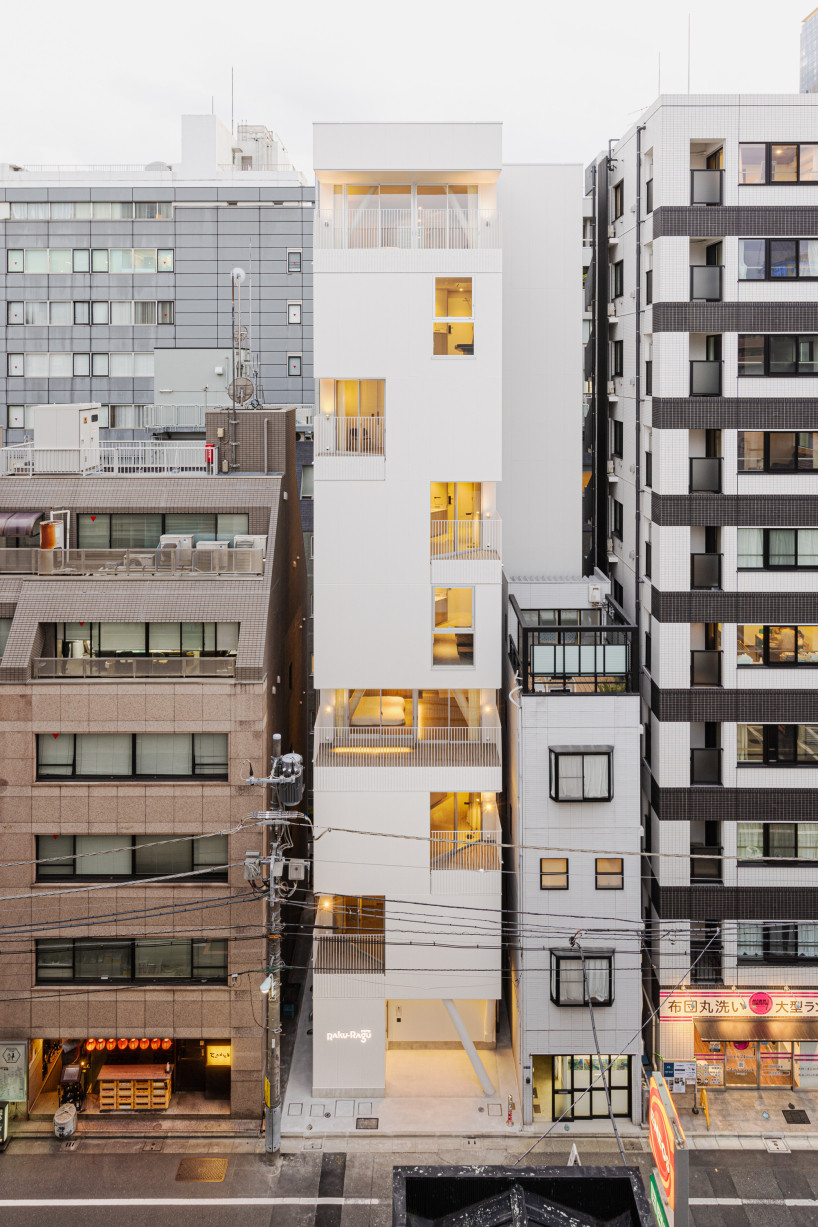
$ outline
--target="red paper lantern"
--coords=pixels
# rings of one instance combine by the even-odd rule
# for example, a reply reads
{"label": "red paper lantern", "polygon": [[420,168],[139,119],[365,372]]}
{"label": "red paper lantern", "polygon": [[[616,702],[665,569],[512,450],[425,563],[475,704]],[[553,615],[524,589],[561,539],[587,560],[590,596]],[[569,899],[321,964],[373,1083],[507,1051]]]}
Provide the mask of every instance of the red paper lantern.
{"label": "red paper lantern", "polygon": [[136,1038],[131,1038],[128,1042],[128,1046],[130,1050],[136,1050],[139,1046],[139,1040]]}
{"label": "red paper lantern", "polygon": [[116,1039],[107,1039],[105,1046],[108,1051],[113,1051],[116,1047]]}
{"label": "red paper lantern", "polygon": [[86,1041],[86,1051],[91,1052],[95,1051],[96,1047],[96,1039],[90,1039]]}
{"label": "red paper lantern", "polygon": [[143,1038],[139,1040],[139,1046],[140,1050],[147,1050],[150,1042],[148,1038]]}
{"label": "red paper lantern", "polygon": [[163,1038],[161,1044],[162,1050],[169,1050],[172,1045],[172,1039],[168,1038]]}
{"label": "red paper lantern", "polygon": [[151,1050],[158,1050],[161,1043],[160,1039],[156,1038],[152,1038],[150,1041]]}
{"label": "red paper lantern", "polygon": [[125,1050],[128,1045],[128,1039],[120,1038],[117,1042],[117,1047],[121,1050]]}
{"label": "red paper lantern", "polygon": [[105,1049],[106,1043],[105,1039],[97,1039],[96,1044],[97,1050],[101,1052]]}

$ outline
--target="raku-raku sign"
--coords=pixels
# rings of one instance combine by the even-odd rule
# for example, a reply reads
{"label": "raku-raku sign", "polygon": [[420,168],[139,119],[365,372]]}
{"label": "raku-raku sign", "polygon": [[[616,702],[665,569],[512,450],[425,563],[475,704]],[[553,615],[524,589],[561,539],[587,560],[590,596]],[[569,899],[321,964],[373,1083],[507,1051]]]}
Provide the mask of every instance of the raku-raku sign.
{"label": "raku-raku sign", "polygon": [[359,1031],[333,1032],[326,1032],[326,1041],[331,1042],[337,1040],[345,1040],[349,1039],[358,1041],[364,1044],[373,1037],[371,1029],[363,1029]]}

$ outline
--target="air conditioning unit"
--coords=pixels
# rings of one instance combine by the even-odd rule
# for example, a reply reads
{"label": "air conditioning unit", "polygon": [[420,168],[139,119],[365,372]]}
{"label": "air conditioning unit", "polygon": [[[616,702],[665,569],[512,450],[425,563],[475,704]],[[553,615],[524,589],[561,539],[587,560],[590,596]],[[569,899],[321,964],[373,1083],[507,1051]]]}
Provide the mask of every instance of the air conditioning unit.
{"label": "air conditioning unit", "polygon": [[615,395],[615,383],[612,381],[607,381],[607,395],[611,396]]}
{"label": "air conditioning unit", "polygon": [[616,238],[616,230],[615,225],[612,224],[608,226],[608,238],[612,239]]}
{"label": "air conditioning unit", "polygon": [[600,584],[589,584],[588,589],[588,600],[591,605],[597,606],[602,604],[602,589]]}
{"label": "air conditioning unit", "polygon": [[205,540],[197,543],[195,549],[199,551],[211,552],[216,551],[222,552],[227,551],[230,547],[229,541],[219,541]]}
{"label": "air conditioning unit", "polygon": [[607,306],[607,313],[609,317],[616,317],[616,306],[615,302],[609,302]]}
{"label": "air conditioning unit", "polygon": [[607,553],[612,554],[614,551],[614,541],[612,537],[606,538],[606,549]]}
{"label": "air conditioning unit", "polygon": [[233,545],[235,549],[261,549],[264,555],[266,554],[267,534],[252,535],[248,534],[236,534],[233,540]]}
{"label": "air conditioning unit", "polygon": [[610,459],[607,462],[607,472],[610,476],[615,473],[615,464],[614,460]]}
{"label": "air conditioning unit", "polygon": [[192,549],[194,544],[194,534],[162,534],[159,539],[159,547],[175,547],[181,549]]}

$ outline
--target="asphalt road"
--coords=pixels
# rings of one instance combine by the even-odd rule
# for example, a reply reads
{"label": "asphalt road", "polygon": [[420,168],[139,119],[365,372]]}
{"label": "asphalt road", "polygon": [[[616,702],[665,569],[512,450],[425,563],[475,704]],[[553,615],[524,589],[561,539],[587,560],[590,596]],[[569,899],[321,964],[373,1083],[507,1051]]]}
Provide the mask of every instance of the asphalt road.
{"label": "asphalt road", "polygon": [[[394,1165],[507,1163],[517,1157],[520,1148],[489,1141],[473,1146],[435,1148],[435,1143],[414,1143],[411,1150],[379,1140],[375,1146],[358,1141],[350,1152],[310,1150],[284,1155],[274,1168],[265,1167],[258,1155],[226,1150],[230,1143],[205,1144],[195,1150],[166,1140],[162,1151],[146,1154],[143,1141],[82,1139],[76,1151],[57,1150],[57,1143],[14,1142],[0,1158],[0,1221],[26,1227],[56,1223],[65,1227],[233,1227],[390,1227],[392,1174]],[[818,1152],[808,1150],[779,1155],[753,1150],[691,1152],[691,1221],[694,1227],[818,1227]],[[214,1183],[177,1180],[182,1160],[212,1156],[226,1163],[223,1180]],[[583,1164],[614,1164],[619,1157],[610,1151],[592,1151],[589,1145],[579,1147]],[[530,1157],[548,1165],[566,1162],[567,1154],[552,1148]],[[651,1165],[649,1156],[631,1151],[627,1157],[647,1175]]]}

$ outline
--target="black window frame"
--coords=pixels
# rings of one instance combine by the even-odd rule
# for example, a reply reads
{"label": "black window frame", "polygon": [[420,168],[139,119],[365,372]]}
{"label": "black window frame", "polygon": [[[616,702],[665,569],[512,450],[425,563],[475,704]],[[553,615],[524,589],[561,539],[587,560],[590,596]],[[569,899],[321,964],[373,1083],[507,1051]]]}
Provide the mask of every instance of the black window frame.
{"label": "black window frame", "polygon": [[[597,857],[595,860],[595,890],[624,890],[624,857]],[[605,861],[614,861],[619,863],[619,870],[600,870],[600,863]],[[601,880],[607,878],[618,879],[618,883],[614,885],[608,884],[601,884]]]}
{"label": "black window frame", "polygon": [[[569,1085],[558,1086],[554,1073],[554,1063],[562,1054],[555,1054],[550,1057],[552,1074],[551,1089],[552,1119],[568,1122],[579,1120],[608,1119],[609,1114],[603,1081],[597,1081],[592,1090],[588,1092],[587,1071],[591,1071],[591,1080],[598,1076],[596,1070],[607,1072],[609,1085],[612,1090],[626,1089],[615,1083],[611,1083],[610,1069],[614,1060],[625,1059],[628,1073],[627,1088],[628,1109],[624,1111],[613,1110],[612,1116],[625,1119],[630,1117],[633,1091],[632,1081],[634,1057],[623,1054],[603,1054],[601,1059],[595,1054],[572,1054],[566,1054],[571,1077]],[[576,1113],[573,1105],[581,1099],[585,1106],[581,1112]],[[575,1084],[575,1075],[581,1067],[583,1076],[579,1084]],[[566,1111],[563,1104],[566,1099],[570,1099],[571,1107]]]}
{"label": "black window frame", "polygon": [[646,359],[645,364],[645,383],[644,392],[645,396],[653,394],[652,386],[653,380],[653,359]]}
{"label": "black window frame", "polygon": [[[741,669],[757,669],[762,668],[791,669],[818,668],[818,662],[806,661],[799,662],[797,658],[799,625],[790,624],[763,624],[762,629],[762,664],[737,661],[736,668]],[[770,647],[769,642],[771,630],[794,630],[795,653],[796,659],[790,661],[770,660]],[[760,624],[740,623],[737,625],[762,625]],[[800,624],[806,628],[809,624]]]}
{"label": "black window frame", "polygon": [[646,578],[652,578],[652,544],[651,540],[646,540],[644,548],[644,571]]}
{"label": "black window frame", "polygon": [[[814,857],[800,856],[798,852],[799,842],[799,830],[802,823],[796,822],[775,823],[771,822],[761,822],[762,830],[762,857],[737,857],[737,864],[742,865],[753,865],[769,863],[775,866],[783,867],[818,864],[818,856]],[[778,829],[783,826],[793,828],[795,857],[777,857],[771,849],[770,835],[773,829]]]}
{"label": "black window frame", "polygon": [[[762,728],[762,756],[760,761],[737,759],[737,768],[773,767],[777,768],[818,767],[818,758],[798,757],[799,739],[798,729],[803,728],[813,728],[818,735],[818,725],[796,724],[773,724],[748,722],[747,727]],[[785,738],[791,741],[793,758],[782,756],[787,751]]]}
{"label": "black window frame", "polygon": [[[744,446],[743,437],[747,434],[763,434],[763,466],[761,470],[752,468],[740,467],[738,473],[759,472],[775,474],[786,473],[818,473],[818,464],[814,463],[808,466],[799,464],[802,454],[806,459],[818,451],[818,431],[746,431],[738,431],[740,450],[739,460],[744,459]],[[792,436],[792,446],[793,464],[788,467],[777,461],[773,466],[771,458],[772,454],[771,443],[774,436],[778,438]],[[809,437],[813,443],[812,447],[807,446],[806,439],[799,443],[799,436]]]}
{"label": "black window frame", "polygon": [[[741,370],[741,363],[737,359],[737,378],[781,378],[785,379],[818,377],[818,332],[811,334],[794,334],[786,333],[764,334],[738,334],[738,344],[744,338],[761,338],[763,342],[763,371],[756,373],[748,373]],[[772,337],[794,341],[796,353],[796,369],[801,365],[800,351],[803,344],[807,343],[813,347],[815,355],[810,364],[814,369],[789,371],[770,371],[770,350]]]}
{"label": "black window frame", "polygon": [[[760,924],[762,935],[762,956],[758,958],[737,953],[737,965],[744,966],[773,964],[782,965],[809,965],[818,964],[818,943],[814,944],[815,953],[809,956],[798,953],[799,938],[799,924],[814,926],[814,921],[797,921],[775,922],[773,926],[762,922],[746,921],[738,921],[739,924]],[[781,944],[786,937],[791,949],[784,951],[773,947],[773,937]]]}
{"label": "black window frame", "polygon": [[623,503],[615,498],[612,498],[611,519],[611,535],[619,540],[623,540],[624,512],[624,507]]}
{"label": "black window frame", "polygon": [[[614,798],[613,747],[562,746],[564,747],[549,747],[549,798],[559,804],[594,803],[609,803]],[[559,761],[560,757],[581,757],[583,761],[583,769],[581,777],[583,786],[583,795],[579,797],[559,797],[560,780],[559,775]],[[588,757],[603,757],[607,759],[607,795],[585,796],[584,759]]]}
{"label": "black window frame", "polygon": [[[769,281],[776,283],[786,283],[799,280],[809,282],[818,281],[818,274],[813,276],[801,274],[801,243],[815,242],[815,237],[787,236],[764,237],[760,236],[743,236],[739,238],[739,244],[747,241],[760,242],[764,243],[764,276],[758,277],[742,278],[739,274],[737,280],[742,283]],[[772,244],[790,242],[796,244],[795,263],[795,275],[783,277],[773,274]],[[741,265],[741,260],[739,260],[739,272]]]}
{"label": "black window frame", "polygon": [[[798,560],[799,533],[803,531],[815,531],[810,529],[793,528],[786,526],[778,529],[762,528],[762,565],[758,567],[748,567],[737,564],[737,570],[744,571],[772,571],[776,572],[811,571],[818,570],[818,560],[810,565],[801,565]],[[793,556],[795,560],[792,564],[771,563],[770,558],[770,536],[771,532],[790,532],[794,534]],[[782,470],[773,470],[777,472]]]}
{"label": "black window frame", "polygon": [[303,271],[303,249],[287,249],[286,257],[287,261],[287,274],[301,274]]}
{"label": "black window frame", "polygon": [[621,419],[611,418],[611,454],[616,457],[623,458],[624,442],[624,424]]}
{"label": "black window frame", "polygon": [[303,370],[303,357],[302,353],[288,353],[286,358],[287,364],[287,378],[301,378]]}
{"label": "black window frame", "polygon": [[[584,979],[583,1003],[559,1001],[560,977],[563,962],[577,965],[580,975],[582,974],[582,960],[579,953],[551,949],[550,956],[549,995],[552,1003],[563,1008],[576,1008],[583,1009],[588,1005],[587,978]],[[606,959],[608,963],[608,977],[609,993],[606,999],[594,999],[592,1003],[594,1007],[605,1007],[613,1005],[615,999],[614,980],[615,970],[613,952],[592,950],[584,950],[586,959]]]}
{"label": "black window frame", "polygon": [[624,178],[612,185],[612,214],[614,221],[618,219],[624,215]]}
{"label": "black window frame", "polygon": [[[121,549],[128,548],[144,551],[158,549],[158,537],[155,545],[135,546],[127,547],[119,546],[111,547],[111,520],[112,516],[144,515],[144,512],[115,511],[96,514],[96,519],[108,516],[108,546],[102,546],[95,543],[90,546],[83,546],[81,539],[81,522],[90,517],[92,512],[73,511],[72,540],[76,532],[77,548],[100,549]],[[228,516],[242,515],[247,517],[247,527],[237,535],[250,535],[250,513],[242,510],[234,512],[190,512],[191,515],[204,514],[212,515],[214,519],[214,535],[210,538],[209,533],[193,534],[201,539],[220,539],[219,521],[221,515]],[[150,512],[160,518],[159,536],[177,532],[178,528],[167,529],[167,517],[189,514],[184,512]],[[223,533],[221,539],[226,539],[227,534]]]}
{"label": "black window frame", "polygon": [[653,301],[653,268],[648,268],[645,273],[645,305],[652,305]]}
{"label": "black window frame", "polygon": [[613,277],[613,287],[612,298],[616,299],[624,296],[624,260],[620,260],[613,263],[612,267]]}
{"label": "black window frame", "polygon": [[[43,863],[53,859],[48,857],[49,843],[54,838],[50,835],[35,835],[36,865],[36,881],[48,882],[69,880],[82,881],[139,881],[156,878],[171,878],[180,873],[189,873],[196,876],[185,879],[186,883],[204,881],[228,881],[227,859],[229,854],[229,844],[225,843],[225,868],[202,868],[196,864],[196,852],[200,845],[200,836],[179,837],[171,834],[151,835],[152,842],[173,841],[177,854],[182,839],[188,839],[190,856],[187,869],[175,869],[167,873],[155,872],[137,872],[137,835],[116,836],[124,849],[130,840],[131,871],[127,874],[109,874],[77,873],[76,835],[66,836],[72,840],[72,852],[67,856],[58,859],[71,861],[67,868],[53,864],[51,871],[43,872],[41,867]],[[226,835],[219,834],[218,838],[229,839]],[[212,837],[206,840],[209,845]]]}
{"label": "black window frame", "polygon": [[652,468],[653,454],[651,450],[646,450],[644,454],[644,483],[647,488],[652,488]]}
{"label": "black window frame", "polygon": [[[59,985],[73,983],[104,983],[113,987],[121,984],[134,983],[163,985],[194,983],[223,985],[227,982],[229,943],[228,938],[202,938],[176,939],[157,935],[153,937],[127,938],[59,938],[37,939],[35,943],[35,985]],[[137,945],[152,943],[160,944],[190,944],[191,977],[137,977],[136,972]],[[104,946],[113,947],[130,946],[130,975],[113,978],[80,976],[76,975],[76,953],[78,949],[91,949]],[[224,970],[215,975],[194,975],[195,954],[200,948],[216,942],[223,944]],[[71,951],[71,975],[64,977],[42,977],[40,973],[40,956],[48,950],[53,951],[61,946]]]}
{"label": "black window frame", "polygon": [[36,778],[37,782],[60,783],[67,780],[96,781],[123,780],[151,781],[192,780],[198,782],[225,782],[229,780],[229,766],[230,736],[228,732],[220,734],[226,739],[225,771],[219,773],[196,771],[195,747],[197,732],[178,733],[174,730],[168,730],[175,735],[189,736],[192,740],[191,751],[193,766],[193,773],[189,775],[167,774],[137,774],[135,770],[138,736],[156,734],[126,733],[113,735],[129,736],[131,740],[131,751],[130,756],[131,770],[129,774],[114,774],[94,775],[76,774],[77,750],[77,737],[96,734],[73,733],[62,733],[58,736],[70,736],[74,738],[71,771],[51,774],[41,774],[40,744],[53,737],[53,733],[36,733]]}
{"label": "black window frame", "polygon": [[[766,141],[739,141],[739,149],[744,145],[756,146],[763,145],[765,150],[764,159],[764,179],[758,183],[742,183],[739,179],[738,186],[742,187],[777,186],[793,186],[802,184],[815,187],[818,183],[818,178],[808,179],[801,179],[801,159],[800,150],[802,146],[818,146],[818,141],[798,141],[792,140]],[[775,146],[790,147],[796,148],[796,178],[792,180],[774,180],[771,175],[772,167],[771,149]]]}
{"label": "black window frame", "polygon": [[[548,857],[546,858],[540,858],[540,890],[569,890],[569,859],[566,857]],[[564,877],[564,884],[560,885],[546,885],[543,880],[547,877]],[[543,867],[547,862],[559,862],[564,866],[564,870],[544,870]]]}
{"label": "black window frame", "polygon": [[619,607],[621,609],[624,605],[624,588],[620,581],[612,577],[611,586],[611,594],[614,601]]}
{"label": "black window frame", "polygon": [[624,343],[621,339],[612,341],[612,373],[615,377],[623,375],[624,363]]}

